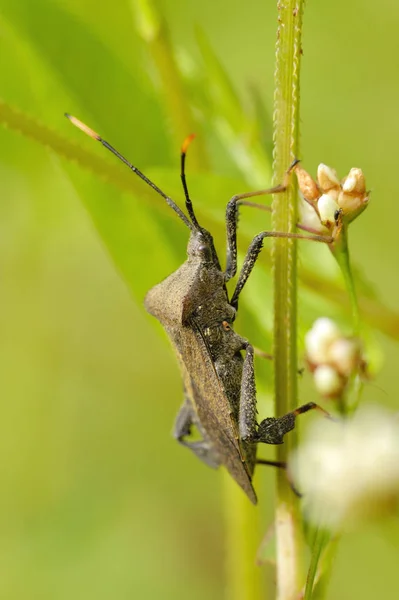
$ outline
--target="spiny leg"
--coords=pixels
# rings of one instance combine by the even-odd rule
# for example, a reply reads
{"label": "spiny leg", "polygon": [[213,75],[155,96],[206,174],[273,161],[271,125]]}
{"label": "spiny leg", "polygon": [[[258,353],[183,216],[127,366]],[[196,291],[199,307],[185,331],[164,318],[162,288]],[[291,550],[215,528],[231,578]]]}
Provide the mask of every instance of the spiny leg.
{"label": "spiny leg", "polygon": [[[320,406],[313,402],[306,403],[293,411],[281,417],[269,417],[264,419],[258,426],[256,422],[256,400],[252,405],[244,404],[240,405],[239,427],[241,439],[246,442],[253,443],[264,443],[273,445],[282,444],[283,440],[285,434],[294,429],[297,416],[316,409],[326,417],[332,419],[331,415]],[[244,401],[252,403],[251,399],[248,397]]]}
{"label": "spiny leg", "polygon": [[254,348],[248,343],[245,348],[246,352],[244,360],[241,387],[239,414],[239,437],[243,442],[252,443],[256,443],[260,442],[274,445],[283,443],[283,439],[285,434],[294,429],[295,425],[296,417],[311,410],[318,410],[325,416],[331,418],[328,412],[314,402],[310,402],[303,405],[281,417],[271,417],[264,419],[258,426],[257,421],[256,390],[254,368]]}
{"label": "spiny leg", "polygon": [[230,303],[236,310],[238,306],[238,298],[255,264],[263,246],[263,240],[268,237],[277,238],[304,239],[312,241],[330,244],[333,242],[333,238],[329,236],[315,235],[305,235],[297,233],[267,231],[263,231],[254,237],[249,247],[241,269],[237,283],[232,297]]}
{"label": "spiny leg", "polygon": [[[176,418],[173,433],[174,436],[180,444],[188,448],[203,462],[207,465],[213,468],[219,467],[221,463],[219,458],[199,421],[192,407],[190,401],[187,396]],[[197,428],[203,439],[195,441],[185,440],[191,433],[193,424]]]}
{"label": "spiny leg", "polygon": [[[239,436],[242,441],[250,444],[258,441],[258,433],[256,399],[256,390],[254,368],[254,348],[249,344],[245,347],[246,353],[244,360],[241,389],[239,415]],[[281,461],[275,461],[263,459],[257,459],[255,464],[262,464],[272,466],[286,470],[286,463]],[[287,472],[289,484],[295,494],[300,495],[294,485]]]}
{"label": "spiny leg", "polygon": [[252,205],[253,203],[249,202],[245,202],[245,199],[258,196],[281,193],[286,190],[289,183],[290,176],[292,172],[299,160],[295,159],[287,171],[283,183],[279,185],[270,188],[241,194],[233,196],[227,204],[226,213],[227,250],[227,254],[225,274],[225,280],[228,281],[236,274],[237,268],[237,237],[238,215],[238,208],[240,204]]}

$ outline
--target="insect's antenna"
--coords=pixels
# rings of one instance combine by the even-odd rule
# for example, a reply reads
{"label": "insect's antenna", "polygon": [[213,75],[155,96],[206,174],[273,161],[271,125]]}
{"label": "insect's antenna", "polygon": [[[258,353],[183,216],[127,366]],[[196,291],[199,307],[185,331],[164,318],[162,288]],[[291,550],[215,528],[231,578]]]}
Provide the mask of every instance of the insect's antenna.
{"label": "insect's antenna", "polygon": [[116,156],[155,191],[165,199],[167,203],[177,214],[190,230],[193,230],[193,225],[182,211],[173,200],[169,197],[154,183],[147,177],[136,167],[132,164],[112,146],[105,140],[98,135],[98,134],[72,115],[65,113],[65,115],[71,122],[74,125],[92,138],[98,141],[106,148]]}
{"label": "insect's antenna", "polygon": [[186,202],[185,202],[188,213],[193,224],[196,229],[201,229],[196,217],[194,211],[191,199],[189,195],[186,179],[185,170],[185,165],[186,155],[188,147],[195,137],[195,134],[190,134],[184,141],[181,148],[181,179],[185,195]]}

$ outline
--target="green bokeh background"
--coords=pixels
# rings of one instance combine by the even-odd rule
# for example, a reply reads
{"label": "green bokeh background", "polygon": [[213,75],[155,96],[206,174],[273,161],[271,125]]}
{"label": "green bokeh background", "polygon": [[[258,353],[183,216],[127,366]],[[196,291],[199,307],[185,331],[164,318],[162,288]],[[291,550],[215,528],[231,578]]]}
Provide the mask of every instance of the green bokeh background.
{"label": "green bokeh background", "polygon": [[[157,325],[144,314],[141,304],[145,289],[165,276],[183,260],[186,231],[167,211],[150,210],[138,195],[130,196],[11,129],[1,128],[0,268],[2,281],[0,321],[0,369],[2,416],[0,423],[0,540],[0,598],[14,599],[216,599],[227,597],[224,578],[225,554],[222,475],[201,465],[174,442],[169,433],[182,396],[175,359]],[[124,0],[100,3],[89,0],[0,0],[0,59],[1,99],[101,157],[105,154],[64,120],[63,111],[72,112],[100,131],[135,162],[181,200],[178,177],[178,152],[151,57],[135,29],[131,3]],[[305,167],[314,172],[319,161],[333,165],[342,176],[353,166],[362,166],[372,193],[372,204],[349,232],[352,257],[385,305],[396,310],[399,301],[397,228],[399,221],[397,190],[399,122],[399,5],[391,0],[337,2],[308,2],[304,18],[302,94],[302,153]],[[272,105],[276,10],[274,2],[164,1],[158,3],[177,51],[201,63],[195,32],[200,25],[229,74],[245,106],[250,106],[249,88],[257,87],[270,114]],[[328,598],[398,598],[399,529],[395,521],[346,534],[339,548]],[[193,198],[223,219],[224,204],[233,193],[250,189],[212,132],[213,122],[203,122],[199,133],[208,139],[213,174],[192,175]],[[97,204],[111,211],[118,205],[117,218],[135,229],[134,239],[118,237],[115,253],[129,255],[130,276],[136,283],[134,300],[86,211]],[[366,392],[367,399],[397,407],[397,343],[377,333],[384,355],[383,367]],[[264,330],[259,330],[248,309],[242,331],[268,350],[271,293],[267,290],[259,302],[264,302]],[[272,517],[272,473],[262,472],[258,479],[263,531]],[[321,313],[325,302],[312,298],[305,317],[310,321]],[[314,394],[305,377],[302,394]],[[269,375],[270,367],[259,365],[260,377]],[[269,278],[253,280],[258,290]]]}

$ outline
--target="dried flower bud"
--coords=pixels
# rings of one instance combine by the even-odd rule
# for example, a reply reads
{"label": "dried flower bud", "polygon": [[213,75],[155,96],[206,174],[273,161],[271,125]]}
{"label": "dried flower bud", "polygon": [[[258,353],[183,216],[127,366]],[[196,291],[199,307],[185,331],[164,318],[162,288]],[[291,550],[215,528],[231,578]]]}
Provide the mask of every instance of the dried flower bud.
{"label": "dried flower bud", "polygon": [[332,168],[322,163],[318,167],[317,175],[317,179],[320,186],[325,193],[334,188],[339,189],[340,187],[340,182],[337,175],[336,170]]}
{"label": "dried flower bud", "polygon": [[317,204],[319,213],[322,224],[327,226],[331,226],[335,224],[335,213],[340,207],[335,200],[331,197],[330,193],[326,194],[323,194],[319,199]]}
{"label": "dried flower bud", "polygon": [[344,193],[346,192],[341,191],[338,197],[338,203],[341,209],[342,208],[345,215],[349,215],[358,211],[362,212],[362,209],[366,207],[368,202],[368,196],[366,196]]}
{"label": "dried flower bud", "polygon": [[334,367],[326,364],[322,364],[316,368],[313,374],[315,386],[319,393],[324,396],[329,397],[339,396],[342,392],[346,382],[342,379]]}
{"label": "dried flower bud", "polygon": [[338,529],[347,523],[351,526],[366,518],[383,516],[397,510],[399,499],[399,422],[395,415],[379,407],[366,406],[359,409],[352,418],[348,418],[343,422],[320,419],[309,427],[305,442],[290,456],[289,466],[295,485],[303,494],[305,510],[309,519],[332,529]]}
{"label": "dried flower bud", "polygon": [[298,164],[295,168],[295,173],[297,177],[298,183],[299,188],[305,199],[309,201],[314,202],[320,197],[320,191],[318,186],[315,180]]}

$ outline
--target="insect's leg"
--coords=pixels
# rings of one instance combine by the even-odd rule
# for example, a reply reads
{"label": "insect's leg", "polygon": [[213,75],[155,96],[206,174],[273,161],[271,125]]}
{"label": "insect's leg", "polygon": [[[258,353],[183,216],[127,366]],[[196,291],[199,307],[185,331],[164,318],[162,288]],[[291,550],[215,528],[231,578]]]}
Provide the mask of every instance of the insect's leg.
{"label": "insect's leg", "polygon": [[317,410],[323,414],[326,417],[332,419],[331,415],[320,406],[313,402],[309,402],[299,407],[293,411],[281,417],[264,419],[259,425],[255,437],[254,441],[269,444],[279,444],[283,443],[283,438],[285,434],[294,429],[297,416],[305,413],[311,410]]}
{"label": "insect's leg", "polygon": [[237,308],[238,304],[238,298],[255,264],[263,245],[263,240],[268,237],[279,238],[303,239],[330,244],[333,242],[333,238],[329,236],[315,235],[305,235],[298,233],[279,232],[269,231],[264,231],[254,237],[249,247],[241,269],[237,283],[232,297],[230,303],[233,307]]}
{"label": "insect's leg", "polygon": [[257,423],[256,388],[254,366],[254,349],[252,345],[248,343],[245,348],[246,353],[244,360],[242,375],[238,423],[240,440],[250,443],[254,441],[257,435]]}
{"label": "insect's leg", "polygon": [[[254,208],[265,211],[271,213],[272,211],[271,206],[253,202],[242,200],[240,200],[236,203],[240,206],[246,206]],[[319,230],[305,225],[299,222],[298,222],[296,226],[299,229],[315,235],[319,234]]]}
{"label": "insect's leg", "polygon": [[[221,463],[219,458],[198,419],[191,405],[190,400],[186,398],[177,416],[173,430],[173,434],[179,443],[188,448],[202,461],[209,466],[213,468],[219,467]],[[190,436],[193,424],[197,428],[203,439],[194,441],[185,439]]]}
{"label": "insect's leg", "polygon": [[256,391],[254,368],[254,349],[249,343],[246,347],[246,355],[244,359],[241,389],[239,413],[239,433],[240,439],[244,442],[252,443],[281,444],[285,434],[294,429],[297,416],[311,410],[319,410],[323,415],[331,418],[328,412],[312,401],[281,417],[270,417],[263,420],[259,425],[257,424]]}
{"label": "insect's leg", "polygon": [[[241,203],[250,206],[261,206],[254,203],[245,201],[246,198],[253,198],[256,196],[264,196],[270,194],[278,194],[286,190],[290,179],[291,174],[299,160],[295,159],[287,171],[285,175],[283,183],[270,188],[253,192],[248,192],[245,194],[238,194],[230,199],[227,205],[226,212],[227,251],[226,267],[225,274],[225,280],[228,281],[237,273],[237,236],[238,214],[238,208]],[[269,210],[265,206],[264,210]]]}
{"label": "insect's leg", "polygon": [[269,466],[273,466],[277,468],[286,469],[288,464],[284,461],[277,461],[273,460],[261,459],[257,458],[256,460],[256,464],[260,464]]}
{"label": "insect's leg", "polygon": [[302,497],[302,495],[295,486],[290,474],[287,470],[287,463],[284,461],[278,461],[262,459],[257,459],[256,464],[271,466],[282,469],[286,470],[286,476],[289,484],[292,490],[297,497]]}

